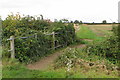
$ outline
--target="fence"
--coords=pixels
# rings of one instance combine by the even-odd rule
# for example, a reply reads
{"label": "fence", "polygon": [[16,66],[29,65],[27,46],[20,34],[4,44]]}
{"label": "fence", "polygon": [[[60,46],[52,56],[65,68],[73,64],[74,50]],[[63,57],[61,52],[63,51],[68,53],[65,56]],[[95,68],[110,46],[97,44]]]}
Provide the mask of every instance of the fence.
{"label": "fence", "polygon": [[[33,38],[37,38],[37,37],[36,33],[35,35],[25,37],[21,37],[17,38],[19,37],[15,38],[14,36],[10,36],[10,38],[6,40],[9,40],[10,42],[10,50],[7,51],[11,52],[11,58],[14,59],[15,57],[15,39],[22,39]],[[61,34],[59,32],[55,33],[56,32],[53,32],[49,34],[44,33],[44,34],[49,36],[52,35],[52,44],[53,44],[51,49],[55,50],[55,49],[60,47],[64,45],[57,45],[56,47],[55,43],[56,45],[55,41],[56,43],[55,35],[57,34]],[[68,31],[66,32],[70,32],[72,31]]]}

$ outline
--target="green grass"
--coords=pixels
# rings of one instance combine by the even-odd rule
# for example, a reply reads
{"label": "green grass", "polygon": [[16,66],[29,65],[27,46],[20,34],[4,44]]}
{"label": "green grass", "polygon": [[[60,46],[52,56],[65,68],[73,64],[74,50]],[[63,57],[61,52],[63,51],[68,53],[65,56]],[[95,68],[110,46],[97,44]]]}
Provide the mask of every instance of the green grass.
{"label": "green grass", "polygon": [[80,29],[76,34],[78,38],[85,39],[95,39],[96,37],[95,33],[94,33],[87,27],[82,25],[81,24]]}
{"label": "green grass", "polygon": [[[19,67],[20,68],[11,67],[7,68],[9,67],[5,68],[4,67],[3,74],[3,78],[64,78],[65,76],[63,72],[49,71],[45,71],[33,70],[29,70],[25,68],[21,68]],[[13,68],[12,70],[10,69]]]}
{"label": "green grass", "polygon": [[74,70],[74,69],[70,72],[67,73],[65,68],[61,69],[53,70],[46,70],[42,71],[38,70],[30,70],[26,68],[22,65],[16,64],[18,65],[10,65],[6,66],[3,68],[3,72],[2,77],[5,78],[116,78],[118,77],[113,74],[109,75],[107,75],[103,72],[99,73],[101,72],[95,72],[95,70],[92,70],[92,69],[86,72],[85,73],[83,68],[76,68],[79,70]]}
{"label": "green grass", "polygon": [[61,78],[65,77],[65,73],[63,71],[59,71],[47,70],[39,71],[41,70],[30,70],[25,67],[26,66],[22,64],[14,61],[12,63],[10,62],[6,62],[7,65],[4,65],[3,68],[2,77],[5,78]]}
{"label": "green grass", "polygon": [[99,41],[104,39],[102,38],[104,37],[100,37],[98,36],[91,30],[86,26],[81,25],[80,28],[80,30],[76,32],[76,35],[78,39],[90,39],[98,41],[99,39]]}

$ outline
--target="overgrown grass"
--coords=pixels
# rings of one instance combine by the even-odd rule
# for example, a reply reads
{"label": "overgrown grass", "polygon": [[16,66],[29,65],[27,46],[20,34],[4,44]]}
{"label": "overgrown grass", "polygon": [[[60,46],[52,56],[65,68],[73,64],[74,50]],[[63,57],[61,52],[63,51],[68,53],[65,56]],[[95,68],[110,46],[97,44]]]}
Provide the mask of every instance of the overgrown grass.
{"label": "overgrown grass", "polygon": [[[116,69],[113,70],[113,68],[117,65],[112,64],[110,61],[105,58],[98,56],[94,55],[90,55],[86,53],[79,49],[78,50],[74,49],[72,49],[68,48],[63,55],[61,55],[55,62],[55,66],[54,64],[55,69],[59,69],[64,68],[66,69],[66,73],[68,71],[67,75],[69,76],[67,77],[74,78],[114,78],[116,77],[117,79],[118,75],[118,71],[114,70]],[[90,64],[93,64],[91,67]],[[67,70],[69,69],[69,71]]]}

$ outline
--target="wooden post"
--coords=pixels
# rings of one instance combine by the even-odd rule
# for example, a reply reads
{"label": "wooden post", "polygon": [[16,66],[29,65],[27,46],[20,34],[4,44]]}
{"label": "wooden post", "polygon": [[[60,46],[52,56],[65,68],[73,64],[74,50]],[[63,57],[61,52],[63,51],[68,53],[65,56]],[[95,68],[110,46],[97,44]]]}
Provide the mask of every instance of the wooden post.
{"label": "wooden post", "polygon": [[11,54],[11,58],[14,59],[15,58],[15,54],[14,41],[14,36],[10,36],[10,40],[11,38],[10,42]]}
{"label": "wooden post", "polygon": [[53,50],[55,50],[55,32],[52,32],[53,36]]}
{"label": "wooden post", "polygon": [[1,35],[2,37],[2,21],[0,16],[0,46],[1,45],[2,45],[1,41],[2,42],[1,38],[2,39]]}

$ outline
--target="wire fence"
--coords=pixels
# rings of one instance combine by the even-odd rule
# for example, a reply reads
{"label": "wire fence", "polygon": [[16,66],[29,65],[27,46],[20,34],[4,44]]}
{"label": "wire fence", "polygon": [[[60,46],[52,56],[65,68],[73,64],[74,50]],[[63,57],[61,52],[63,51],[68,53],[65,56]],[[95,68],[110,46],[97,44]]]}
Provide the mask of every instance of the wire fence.
{"label": "wire fence", "polygon": [[[10,50],[7,50],[11,52],[11,58],[15,58],[15,40],[18,39],[24,39],[33,38],[37,38],[39,36],[36,34],[34,34],[30,36],[20,37],[16,37],[16,38],[13,36],[12,36],[8,39],[6,39],[10,41]],[[47,49],[49,50],[53,49],[54,50],[60,47],[61,47],[65,45],[59,45],[61,44],[56,45],[58,42],[59,44],[58,40],[55,39],[56,36],[54,35],[61,34],[60,32],[55,32],[57,33],[53,32],[51,33],[44,33],[44,35],[48,36],[52,36],[52,44],[53,44],[52,48]],[[68,32],[72,32],[70,31],[65,31]],[[63,33],[63,35],[64,35],[64,34]],[[42,46],[41,45],[41,47],[42,47]]]}

